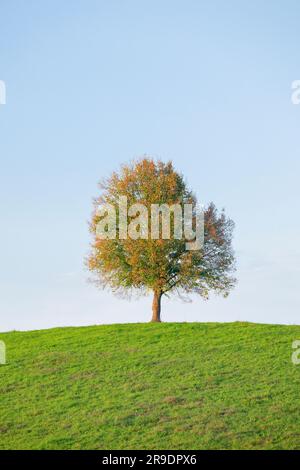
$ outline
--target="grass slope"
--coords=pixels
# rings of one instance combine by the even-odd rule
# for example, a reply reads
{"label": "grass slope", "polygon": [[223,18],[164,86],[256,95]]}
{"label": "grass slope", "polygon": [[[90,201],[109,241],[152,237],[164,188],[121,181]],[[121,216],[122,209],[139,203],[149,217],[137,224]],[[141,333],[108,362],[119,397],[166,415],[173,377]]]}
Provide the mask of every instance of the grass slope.
{"label": "grass slope", "polygon": [[261,325],[244,323],[218,324],[170,324],[134,324],[55,329],[29,332],[13,332],[0,335],[7,345],[7,364],[0,367],[0,449],[180,449],[261,449],[300,448],[300,367],[291,363],[292,341],[300,338],[300,326]]}

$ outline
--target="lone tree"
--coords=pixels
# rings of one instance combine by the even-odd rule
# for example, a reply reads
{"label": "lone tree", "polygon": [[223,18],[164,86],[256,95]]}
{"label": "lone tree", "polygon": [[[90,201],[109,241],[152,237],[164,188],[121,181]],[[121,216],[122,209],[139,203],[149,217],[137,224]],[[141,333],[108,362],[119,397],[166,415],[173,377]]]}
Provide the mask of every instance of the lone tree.
{"label": "lone tree", "polygon": [[[146,232],[139,216],[141,211],[128,210],[125,217],[129,232],[137,234],[133,237],[124,237],[124,227],[120,226],[120,210],[118,205],[121,197],[127,197],[127,207],[137,203],[142,204],[148,209],[147,228],[155,217],[151,211],[153,204],[171,207],[175,204],[182,205],[186,203],[197,205],[195,195],[188,189],[182,176],[175,171],[171,162],[165,163],[146,158],[122,167],[119,172],[114,172],[109,179],[100,183],[101,193],[94,201],[94,209],[90,225],[93,240],[87,262],[88,269],[94,274],[94,281],[101,287],[110,287],[113,292],[121,291],[130,293],[137,289],[143,294],[153,291],[152,321],[161,322],[161,297],[173,293],[196,293],[207,300],[210,290],[226,297],[236,281],[232,275],[234,268],[234,254],[232,248],[232,238],[233,222],[225,216],[224,209],[220,214],[212,202],[204,210],[204,242],[200,249],[194,250],[187,249],[187,240],[184,236],[179,239],[173,234],[175,221],[173,210],[169,210],[170,234],[163,234],[160,226],[159,236],[153,237],[152,231]],[[108,204],[113,205],[116,209],[116,228],[109,233],[109,220],[104,220],[109,211],[99,213],[99,206]],[[103,221],[107,222],[107,238],[97,236],[97,225]],[[193,213],[193,225],[195,222],[195,214]]]}

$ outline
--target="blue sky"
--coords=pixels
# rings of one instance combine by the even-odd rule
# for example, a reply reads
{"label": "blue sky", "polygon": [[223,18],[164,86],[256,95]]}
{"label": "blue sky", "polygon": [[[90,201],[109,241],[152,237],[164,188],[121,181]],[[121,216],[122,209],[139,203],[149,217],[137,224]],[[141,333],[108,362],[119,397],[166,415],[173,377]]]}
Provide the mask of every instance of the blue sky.
{"label": "blue sky", "polygon": [[240,320],[281,323],[300,323],[300,302],[298,292],[300,268],[299,176],[300,172],[299,143],[300,107],[291,104],[291,82],[300,78],[299,43],[300,4],[296,1],[126,1],[1,1],[0,52],[0,79],[6,81],[7,103],[0,106],[0,190],[1,220],[0,243],[0,331],[15,329],[35,329],[54,326],[122,322],[147,321],[150,317],[151,297],[129,303],[89,285],[83,263],[89,244],[88,221],[91,211],[91,200],[97,193],[97,182],[122,163],[145,154],[173,161],[176,168],[184,174],[201,202],[214,201],[219,208],[224,207],[236,224],[234,244],[238,260],[238,286],[228,299],[213,297],[208,303],[196,297],[191,304],[168,300],[163,302],[163,319],[170,321],[231,321]]}

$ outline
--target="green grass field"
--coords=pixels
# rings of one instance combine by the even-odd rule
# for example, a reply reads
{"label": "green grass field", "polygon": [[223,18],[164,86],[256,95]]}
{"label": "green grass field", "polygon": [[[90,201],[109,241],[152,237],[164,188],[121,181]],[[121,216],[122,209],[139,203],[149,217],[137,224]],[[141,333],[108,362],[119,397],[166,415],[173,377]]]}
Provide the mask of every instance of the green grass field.
{"label": "green grass field", "polygon": [[0,334],[0,340],[5,341],[7,349],[7,364],[0,366],[0,449],[250,449],[300,449],[300,367],[291,363],[292,341],[300,338],[300,327],[250,324],[246,323],[216,324],[193,323],[189,324],[170,323],[166,324],[132,324],[56,329],[28,332],[15,332]]}

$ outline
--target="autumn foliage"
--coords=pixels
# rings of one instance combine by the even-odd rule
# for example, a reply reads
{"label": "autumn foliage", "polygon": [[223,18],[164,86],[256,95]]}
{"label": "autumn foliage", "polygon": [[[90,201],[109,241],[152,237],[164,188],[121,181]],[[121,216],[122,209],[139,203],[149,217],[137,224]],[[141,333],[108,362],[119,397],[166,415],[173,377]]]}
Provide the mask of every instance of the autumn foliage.
{"label": "autumn foliage", "polygon": [[[225,216],[224,210],[220,214],[211,202],[204,211],[204,246],[199,250],[186,250],[186,238],[175,239],[172,229],[170,239],[165,239],[161,236],[157,239],[152,239],[150,229],[148,239],[118,238],[119,228],[117,223],[115,239],[98,239],[97,234],[97,225],[100,219],[97,209],[101,204],[113,204],[117,209],[119,196],[127,196],[128,205],[140,203],[149,209],[149,219],[151,219],[151,204],[181,204],[188,203],[196,205],[196,197],[188,188],[182,176],[175,171],[171,162],[165,163],[148,158],[136,162],[122,166],[119,172],[114,172],[111,177],[100,184],[101,193],[94,201],[94,209],[90,225],[92,237],[91,251],[87,260],[87,266],[92,273],[94,281],[101,287],[110,287],[114,292],[121,291],[130,293],[135,290],[147,295],[150,291],[154,292],[152,321],[161,321],[161,299],[163,295],[187,293],[196,293],[206,299],[211,291],[227,296],[236,281],[232,275],[234,268],[234,256],[232,248],[232,238],[233,222]],[[137,215],[128,216],[128,225]],[[173,221],[171,213],[171,230]]]}

